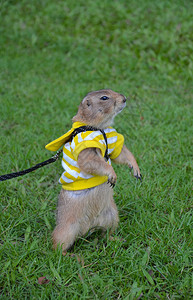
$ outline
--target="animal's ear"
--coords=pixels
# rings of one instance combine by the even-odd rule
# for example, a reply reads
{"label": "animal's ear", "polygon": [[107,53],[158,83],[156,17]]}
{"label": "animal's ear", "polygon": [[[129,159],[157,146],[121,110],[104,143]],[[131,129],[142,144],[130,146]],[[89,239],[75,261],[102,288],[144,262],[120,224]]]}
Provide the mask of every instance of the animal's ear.
{"label": "animal's ear", "polygon": [[82,104],[85,109],[87,108],[91,108],[92,107],[92,103],[91,99],[90,99],[86,97],[86,98],[83,99]]}
{"label": "animal's ear", "polygon": [[90,106],[91,104],[91,102],[88,98],[86,101],[87,106]]}

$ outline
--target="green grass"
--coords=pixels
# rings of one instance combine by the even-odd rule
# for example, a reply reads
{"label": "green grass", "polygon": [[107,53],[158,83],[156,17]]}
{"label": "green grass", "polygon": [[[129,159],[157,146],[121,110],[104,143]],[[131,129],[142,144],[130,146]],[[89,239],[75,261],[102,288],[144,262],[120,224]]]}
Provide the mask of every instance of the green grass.
{"label": "green grass", "polygon": [[[52,250],[51,233],[55,225],[55,210],[60,187],[57,183],[62,171],[60,161],[23,177],[0,183],[1,206],[0,225],[0,299],[193,299],[193,228],[192,173],[193,99],[192,95],[193,63],[193,35],[192,20],[193,6],[191,1],[149,1],[74,0],[58,1],[45,0],[39,1],[11,1],[0,0],[0,31],[0,117],[1,133],[0,146],[1,152],[0,175],[24,169],[49,158],[52,154],[43,148],[46,144],[70,129],[72,116],[76,113],[78,105],[86,92],[103,88],[110,88],[131,97],[130,101],[124,111],[115,119],[115,128],[125,136],[127,146],[135,154],[144,178],[142,184],[136,181],[125,166],[114,166],[119,179],[114,190],[120,216],[120,223],[115,235],[120,239],[109,241],[107,237],[101,238],[98,233],[77,241],[73,250],[63,257],[60,251],[56,252]],[[38,285],[38,278],[44,276],[49,280],[48,284]]]}

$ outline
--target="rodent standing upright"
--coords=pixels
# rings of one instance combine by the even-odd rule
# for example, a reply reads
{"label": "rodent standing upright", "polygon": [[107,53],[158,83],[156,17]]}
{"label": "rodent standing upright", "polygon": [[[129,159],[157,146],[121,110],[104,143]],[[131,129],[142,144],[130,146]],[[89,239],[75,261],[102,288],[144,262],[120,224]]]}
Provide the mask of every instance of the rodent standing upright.
{"label": "rodent standing upright", "polygon": [[[72,119],[73,125],[71,130],[61,137],[55,140],[46,146],[47,149],[54,151],[63,146],[63,155],[62,164],[64,171],[59,181],[62,185],[57,208],[57,224],[52,234],[54,249],[60,244],[64,253],[72,246],[76,238],[84,235],[90,230],[96,227],[102,228],[105,230],[110,229],[112,233],[117,226],[119,219],[116,205],[113,198],[113,191],[111,186],[115,184],[117,177],[111,164],[111,160],[117,163],[127,164],[134,172],[134,176],[141,179],[140,171],[137,163],[133,155],[124,144],[124,139],[122,135],[116,132],[111,126],[116,115],[121,112],[126,105],[126,98],[121,94],[115,92],[109,89],[105,89],[88,93],[82,101],[79,107],[78,112]],[[82,126],[89,126],[86,131],[81,131]],[[73,130],[78,130],[75,135]]]}

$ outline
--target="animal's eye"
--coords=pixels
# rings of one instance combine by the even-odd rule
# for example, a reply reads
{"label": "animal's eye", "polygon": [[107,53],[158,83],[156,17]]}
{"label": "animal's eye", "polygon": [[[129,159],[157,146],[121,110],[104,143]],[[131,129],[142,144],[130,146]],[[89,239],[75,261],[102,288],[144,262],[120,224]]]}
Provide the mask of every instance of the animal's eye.
{"label": "animal's eye", "polygon": [[99,99],[104,100],[108,100],[110,98],[106,96],[103,96]]}

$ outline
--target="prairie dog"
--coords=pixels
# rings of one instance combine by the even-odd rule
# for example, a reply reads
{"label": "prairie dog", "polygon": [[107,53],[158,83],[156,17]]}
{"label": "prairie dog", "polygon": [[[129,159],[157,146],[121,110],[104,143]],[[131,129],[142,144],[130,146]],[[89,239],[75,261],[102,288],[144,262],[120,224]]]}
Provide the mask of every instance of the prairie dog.
{"label": "prairie dog", "polygon": [[[126,98],[121,94],[115,92],[109,89],[105,89],[88,93],[82,101],[79,106],[77,114],[72,118],[73,126],[69,132],[46,146],[47,150],[56,150],[64,143],[62,164],[64,171],[59,181],[63,185],[59,197],[57,209],[56,226],[52,234],[54,249],[60,244],[64,253],[70,248],[78,237],[83,236],[90,230],[100,226],[105,232],[108,228],[112,233],[118,225],[119,220],[117,208],[113,198],[113,192],[112,187],[116,182],[117,177],[111,164],[111,160],[117,163],[125,164],[134,169],[134,177],[141,179],[140,171],[136,161],[133,155],[124,144],[124,139],[122,135],[116,132],[111,126],[116,115],[121,112],[126,105]],[[89,130],[77,134],[69,140],[75,128],[88,125],[94,127],[95,131]],[[108,147],[108,156],[105,160],[105,153]],[[103,131],[106,135],[108,145],[107,147]]]}

